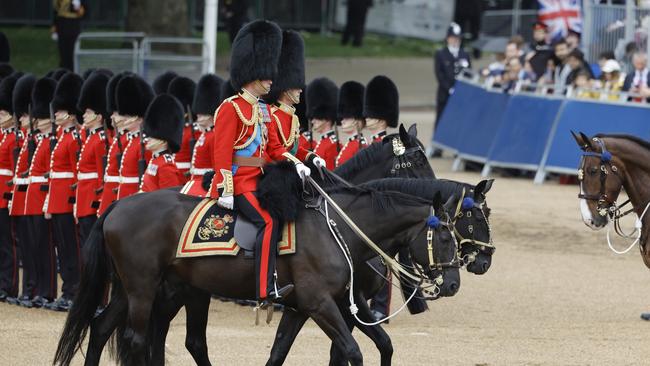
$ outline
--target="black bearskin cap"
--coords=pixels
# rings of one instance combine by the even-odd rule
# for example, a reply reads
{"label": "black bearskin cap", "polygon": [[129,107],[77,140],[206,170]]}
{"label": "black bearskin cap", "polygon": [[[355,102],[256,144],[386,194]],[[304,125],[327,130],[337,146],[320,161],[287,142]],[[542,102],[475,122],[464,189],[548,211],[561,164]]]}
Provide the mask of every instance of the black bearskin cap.
{"label": "black bearskin cap", "polygon": [[353,81],[347,81],[341,85],[339,91],[337,113],[339,119],[350,118],[359,119],[363,119],[363,110],[365,86],[359,82]]}
{"label": "black bearskin cap", "polygon": [[52,101],[57,84],[56,80],[46,77],[44,77],[37,80],[33,86],[31,98],[32,108],[32,117],[36,119],[44,119],[50,117],[49,110],[50,101]]}
{"label": "black bearskin cap", "polygon": [[272,22],[263,20],[256,20],[245,25],[240,29],[235,38],[232,45],[230,68],[230,73],[231,81],[235,90],[239,90],[247,83],[257,80],[274,80],[277,74],[278,61],[282,42],[282,33],[278,25]]}
{"label": "black bearskin cap", "polygon": [[102,68],[88,68],[82,75],[82,77],[84,81],[88,79],[92,74],[97,73],[101,73],[105,75],[110,79],[113,75],[113,73],[111,70]]}
{"label": "black bearskin cap", "polygon": [[9,41],[5,34],[2,32],[0,32],[0,63],[6,63],[10,62],[10,48]]}
{"label": "black bearskin cap", "polygon": [[178,99],[171,95],[165,93],[155,97],[147,109],[144,119],[144,133],[149,137],[155,138],[167,141],[171,152],[175,153],[179,151],[181,147],[184,124],[184,111]]}
{"label": "black bearskin cap", "polygon": [[36,81],[35,75],[30,74],[26,74],[18,79],[14,88],[12,98],[13,107],[13,111],[19,119],[23,115],[28,114],[29,109],[29,105],[31,102],[31,98],[32,90]]}
{"label": "black bearskin cap", "polygon": [[172,95],[177,98],[183,107],[183,111],[188,106],[191,106],[194,99],[194,95],[196,88],[196,83],[192,80],[186,77],[181,76],[177,76],[170,82],[168,88],[167,93]]}
{"label": "black bearskin cap", "polygon": [[83,84],[78,103],[78,108],[83,114],[86,109],[90,109],[106,118],[108,117],[106,106],[106,87],[109,81],[109,76],[99,72],[93,72]]}
{"label": "black bearskin cap", "polygon": [[20,77],[20,73],[15,73],[1,80],[0,83],[0,110],[4,110],[12,114],[14,110],[12,101],[13,93],[17,81]]}
{"label": "black bearskin cap", "polygon": [[304,42],[300,34],[297,32],[289,30],[290,31],[283,31],[281,52],[278,64],[278,74],[272,85],[269,95],[265,98],[268,102],[273,103],[277,101],[283,91],[294,89],[303,89],[305,84],[305,69]]}
{"label": "black bearskin cap", "polygon": [[197,84],[192,107],[193,113],[205,115],[213,115],[218,107],[220,102],[220,96],[222,85],[225,82],[221,78],[213,74],[204,74],[199,80]]}
{"label": "black bearskin cap", "polygon": [[227,80],[221,85],[220,96],[219,98],[220,100],[218,104],[219,105],[226,99],[231,97],[237,94],[238,92],[234,89],[232,85],[231,80]]}
{"label": "black bearskin cap", "polygon": [[324,77],[315,79],[307,86],[306,95],[306,103],[307,110],[306,114],[308,119],[322,119],[336,121],[337,119],[337,108],[338,88],[334,82],[327,78]]}
{"label": "black bearskin cap", "polygon": [[116,97],[117,111],[120,115],[127,116],[133,116],[144,117],[146,111],[149,104],[153,99],[155,95],[153,90],[145,80],[138,76],[132,74],[124,77],[118,82],[116,90]]}
{"label": "black bearskin cap", "polygon": [[122,72],[117,74],[110,78],[108,83],[106,87],[106,92],[105,96],[106,100],[106,105],[107,113],[111,114],[115,111],[117,111],[116,92],[117,86],[120,80],[126,76],[131,74],[128,72]]}
{"label": "black bearskin cap", "polygon": [[399,94],[396,86],[392,80],[385,76],[379,75],[370,80],[366,87],[364,98],[363,116],[366,118],[375,118],[385,120],[389,127],[396,128],[398,124],[399,116]]}
{"label": "black bearskin cap", "polygon": [[64,110],[71,114],[80,115],[79,110],[76,108],[83,83],[82,77],[77,74],[73,73],[66,73],[58,82],[52,102],[54,112]]}
{"label": "black bearskin cap", "polygon": [[58,82],[61,78],[61,77],[70,72],[69,70],[61,68],[57,68],[48,72],[45,76],[53,79]]}
{"label": "black bearskin cap", "polygon": [[156,95],[159,95],[167,92],[171,81],[178,76],[175,72],[171,71],[166,71],[155,78],[152,85]]}
{"label": "black bearskin cap", "polygon": [[15,71],[13,67],[10,64],[6,63],[0,63],[0,79],[2,79],[10,75]]}

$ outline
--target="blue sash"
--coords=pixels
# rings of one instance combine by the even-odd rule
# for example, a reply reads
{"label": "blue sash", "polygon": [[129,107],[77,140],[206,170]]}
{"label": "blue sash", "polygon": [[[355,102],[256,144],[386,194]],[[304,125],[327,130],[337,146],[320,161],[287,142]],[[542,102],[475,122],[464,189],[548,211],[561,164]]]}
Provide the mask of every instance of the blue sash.
{"label": "blue sash", "polygon": [[[246,148],[239,150],[235,151],[234,156],[250,157],[253,155],[260,145],[262,141],[262,130],[264,126],[261,124],[257,126],[256,134],[251,143]],[[259,102],[263,117],[263,122],[267,124],[270,120],[267,105],[261,101]],[[232,173],[234,177],[238,169],[238,165],[232,164]]]}

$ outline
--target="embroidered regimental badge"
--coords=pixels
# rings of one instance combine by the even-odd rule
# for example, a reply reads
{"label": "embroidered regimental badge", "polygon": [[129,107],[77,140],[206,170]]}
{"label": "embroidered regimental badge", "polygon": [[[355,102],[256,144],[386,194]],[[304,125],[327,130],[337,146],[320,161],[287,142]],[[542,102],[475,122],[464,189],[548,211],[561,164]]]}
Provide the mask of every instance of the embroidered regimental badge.
{"label": "embroidered regimental badge", "polygon": [[234,218],[232,215],[226,214],[222,217],[219,215],[215,215],[213,214],[206,218],[203,223],[198,229],[197,234],[200,239],[206,241],[213,239],[220,238],[223,236],[228,234],[230,230],[230,224],[234,222]]}

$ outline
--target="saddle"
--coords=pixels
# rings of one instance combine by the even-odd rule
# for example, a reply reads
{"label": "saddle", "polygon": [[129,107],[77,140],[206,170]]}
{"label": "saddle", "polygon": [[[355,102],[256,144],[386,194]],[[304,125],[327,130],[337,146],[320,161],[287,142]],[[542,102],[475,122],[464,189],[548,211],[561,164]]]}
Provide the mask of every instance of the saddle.
{"label": "saddle", "polygon": [[[219,255],[237,256],[242,249],[246,258],[254,258],[255,242],[257,231],[256,227],[242,215],[238,215],[237,211],[225,209],[217,205],[215,199],[203,199],[195,208],[189,216],[184,225],[178,244],[176,258],[183,258]],[[295,242],[295,226],[293,222],[284,224],[281,239],[278,243],[278,255],[286,255],[295,253],[296,249]]]}

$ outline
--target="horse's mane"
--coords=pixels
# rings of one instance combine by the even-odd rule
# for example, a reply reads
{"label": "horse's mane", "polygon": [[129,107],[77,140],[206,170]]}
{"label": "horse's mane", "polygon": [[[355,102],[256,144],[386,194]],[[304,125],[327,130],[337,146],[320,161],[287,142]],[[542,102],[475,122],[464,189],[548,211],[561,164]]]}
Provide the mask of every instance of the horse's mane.
{"label": "horse's mane", "polygon": [[383,191],[389,190],[397,191],[425,199],[430,203],[433,199],[435,193],[440,192],[442,198],[446,200],[454,194],[458,195],[458,199],[465,189],[465,194],[468,194],[475,187],[465,183],[447,180],[438,179],[390,178],[385,178],[368,182],[361,185],[361,187]]}
{"label": "horse's mane", "polygon": [[348,179],[353,176],[358,172],[366,168],[375,164],[379,159],[381,155],[380,153],[383,148],[383,142],[376,142],[360,150],[350,159],[333,171],[344,179]]}
{"label": "horse's mane", "polygon": [[638,144],[646,149],[650,150],[650,142],[636,136],[625,134],[598,134],[594,137],[603,138],[614,138],[627,140]]}

